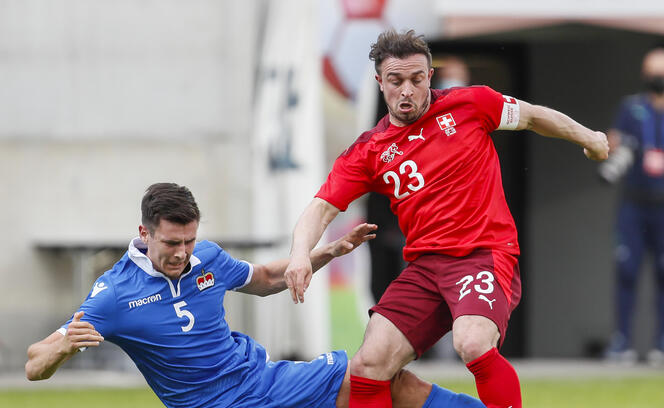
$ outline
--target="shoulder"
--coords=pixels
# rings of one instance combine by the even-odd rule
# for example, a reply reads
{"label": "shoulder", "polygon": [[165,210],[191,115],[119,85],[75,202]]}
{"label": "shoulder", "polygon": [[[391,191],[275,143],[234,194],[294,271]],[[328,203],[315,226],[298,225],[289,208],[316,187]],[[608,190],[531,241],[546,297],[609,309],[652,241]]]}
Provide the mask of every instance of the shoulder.
{"label": "shoulder", "polygon": [[627,106],[632,105],[639,105],[647,102],[647,100],[644,94],[639,93],[635,94],[628,95],[622,98],[622,104]]}
{"label": "shoulder", "polygon": [[632,94],[634,95],[629,95],[623,98],[619,108],[619,112],[623,115],[627,115],[632,117],[638,120],[642,120],[644,118],[648,116],[648,106],[649,102],[644,94]]}
{"label": "shoulder", "polygon": [[340,157],[344,157],[350,155],[357,150],[365,146],[372,139],[386,131],[390,127],[389,115],[385,115],[377,124],[374,128],[364,132],[356,139],[354,143],[341,154]]}
{"label": "shoulder", "polygon": [[432,89],[432,105],[446,103],[471,103],[480,101],[487,98],[496,97],[500,98],[502,95],[488,86],[484,85],[473,85],[466,87],[454,87],[443,90],[437,89]]}
{"label": "shoulder", "polygon": [[212,260],[216,258],[223,253],[225,253],[221,247],[217,244],[210,241],[204,240],[197,243],[194,248],[193,255],[199,258],[203,262]]}

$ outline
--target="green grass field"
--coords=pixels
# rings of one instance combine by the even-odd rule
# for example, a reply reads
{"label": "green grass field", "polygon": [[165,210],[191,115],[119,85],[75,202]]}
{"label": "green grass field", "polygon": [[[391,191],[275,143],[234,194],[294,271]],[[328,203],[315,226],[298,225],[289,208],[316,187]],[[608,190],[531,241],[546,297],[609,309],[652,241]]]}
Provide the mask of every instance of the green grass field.
{"label": "green grass field", "polygon": [[[600,380],[595,379],[573,380],[527,380],[522,382],[524,398],[524,406],[529,408],[664,408],[664,373],[660,376],[639,378]],[[106,408],[155,408],[163,406],[149,389],[89,389],[73,390],[40,390],[0,391],[0,407],[15,408],[81,408],[85,407]],[[439,382],[442,386],[476,396],[473,382]]]}

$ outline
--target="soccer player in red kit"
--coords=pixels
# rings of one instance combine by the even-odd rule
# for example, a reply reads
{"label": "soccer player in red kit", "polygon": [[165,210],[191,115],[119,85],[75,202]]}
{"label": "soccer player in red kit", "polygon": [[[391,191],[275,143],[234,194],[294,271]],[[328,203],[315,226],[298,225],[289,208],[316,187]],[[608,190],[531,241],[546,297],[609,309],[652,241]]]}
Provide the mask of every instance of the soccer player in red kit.
{"label": "soccer player in red kit", "polygon": [[605,160],[609,153],[605,134],[584,127],[562,113],[514,99],[484,86],[465,87],[442,91],[429,89],[432,76],[431,56],[427,43],[412,31],[401,33],[390,30],[380,34],[370,53],[389,113],[371,130],[361,135],[336,161],[326,181],[299,219],[294,231],[290,263],[286,272],[286,280],[295,303],[302,302],[311,277],[311,266],[308,255],[329,223],[355,199],[371,190],[388,196],[407,240],[403,253],[408,265],[373,308],[362,346],[351,361],[351,386],[350,407],[391,407],[389,381],[400,369],[428,349],[449,330],[453,331],[454,347],[475,377],[479,397],[487,407],[522,407],[521,393],[517,373],[497,349],[503,342],[509,317],[522,296],[517,258],[519,253],[515,224],[505,201],[498,157],[489,133],[497,129],[514,130],[529,129],[545,136],[561,138],[582,146],[587,157],[594,160]]}

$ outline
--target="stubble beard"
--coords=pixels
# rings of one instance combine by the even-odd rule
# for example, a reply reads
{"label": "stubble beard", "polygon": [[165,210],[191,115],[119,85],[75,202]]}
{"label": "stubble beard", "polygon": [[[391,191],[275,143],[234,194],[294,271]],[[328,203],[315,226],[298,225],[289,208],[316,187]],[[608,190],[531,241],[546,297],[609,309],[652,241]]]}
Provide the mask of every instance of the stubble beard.
{"label": "stubble beard", "polygon": [[431,92],[429,92],[421,108],[418,109],[418,107],[413,101],[409,101],[413,106],[414,109],[408,113],[402,114],[398,112],[398,108],[399,104],[404,101],[398,101],[396,104],[396,109],[393,109],[387,102],[384,95],[385,102],[388,108],[388,110],[391,116],[396,119],[400,122],[406,125],[410,125],[420,119],[428,109],[430,102]]}

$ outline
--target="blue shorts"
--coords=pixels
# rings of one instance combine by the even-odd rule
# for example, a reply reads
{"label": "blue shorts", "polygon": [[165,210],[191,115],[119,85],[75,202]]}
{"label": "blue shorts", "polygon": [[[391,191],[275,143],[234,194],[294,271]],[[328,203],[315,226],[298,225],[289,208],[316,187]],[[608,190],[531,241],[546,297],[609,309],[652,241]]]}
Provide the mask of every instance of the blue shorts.
{"label": "blue shorts", "polygon": [[252,393],[237,400],[231,407],[256,408],[334,408],[337,396],[346,372],[348,362],[348,358],[345,351],[334,351],[321,355],[317,358],[309,362],[287,361],[268,362],[262,374],[262,380]]}

